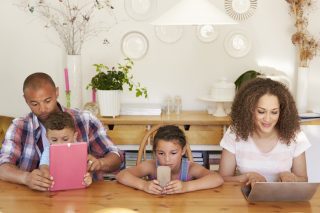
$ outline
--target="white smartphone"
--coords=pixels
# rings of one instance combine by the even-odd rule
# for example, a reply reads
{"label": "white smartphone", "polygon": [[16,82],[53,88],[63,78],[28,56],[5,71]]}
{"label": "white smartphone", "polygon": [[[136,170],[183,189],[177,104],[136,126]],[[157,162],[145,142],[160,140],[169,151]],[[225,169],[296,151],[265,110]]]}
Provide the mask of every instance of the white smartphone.
{"label": "white smartphone", "polygon": [[169,181],[170,183],[171,177],[171,171],[170,167],[166,166],[158,166],[157,169],[157,179],[159,182],[161,187],[164,187]]}

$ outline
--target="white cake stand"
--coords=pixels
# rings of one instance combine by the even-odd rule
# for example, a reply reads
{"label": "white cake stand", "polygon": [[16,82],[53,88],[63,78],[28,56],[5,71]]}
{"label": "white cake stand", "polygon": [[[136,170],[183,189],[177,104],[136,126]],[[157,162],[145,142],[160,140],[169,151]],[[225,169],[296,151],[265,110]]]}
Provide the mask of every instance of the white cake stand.
{"label": "white cake stand", "polygon": [[198,98],[203,101],[212,103],[212,102],[216,103],[216,107],[215,111],[211,114],[214,116],[219,117],[223,117],[227,116],[227,112],[226,114],[224,107],[224,103],[228,103],[234,101],[230,99],[223,99],[225,100],[219,99],[215,99],[208,96],[205,96],[203,97]]}

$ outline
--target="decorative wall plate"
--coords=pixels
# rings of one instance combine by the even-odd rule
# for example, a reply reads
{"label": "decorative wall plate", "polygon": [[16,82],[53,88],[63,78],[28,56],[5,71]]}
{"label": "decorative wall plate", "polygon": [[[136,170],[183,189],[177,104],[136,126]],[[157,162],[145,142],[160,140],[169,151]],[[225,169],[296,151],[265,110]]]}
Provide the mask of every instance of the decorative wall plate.
{"label": "decorative wall plate", "polygon": [[218,34],[217,28],[212,25],[199,25],[201,26],[197,26],[196,30],[196,34],[199,40],[203,42],[211,42],[215,40],[218,36],[219,32]]}
{"label": "decorative wall plate", "polygon": [[247,19],[254,14],[255,11],[257,7],[257,0],[225,0],[225,9],[227,14],[234,19],[240,21]]}
{"label": "decorative wall plate", "polygon": [[182,37],[183,33],[183,27],[181,26],[155,26],[155,32],[158,38],[162,41],[166,43],[173,43],[177,41]]}
{"label": "decorative wall plate", "polygon": [[251,42],[247,35],[244,32],[240,31],[234,31],[230,33],[229,33],[225,39],[224,45],[226,51],[230,56],[238,58],[238,57],[242,57],[246,55],[247,55],[251,48]]}
{"label": "decorative wall plate", "polygon": [[148,48],[148,40],[146,36],[140,32],[134,31],[130,32],[129,32],[123,36],[122,41],[122,51],[124,55],[132,59],[140,59],[144,57],[147,52]]}
{"label": "decorative wall plate", "polygon": [[125,8],[128,15],[132,18],[138,21],[141,21],[146,20],[152,17],[156,10],[157,6],[157,1],[155,0],[125,0],[124,5]]}

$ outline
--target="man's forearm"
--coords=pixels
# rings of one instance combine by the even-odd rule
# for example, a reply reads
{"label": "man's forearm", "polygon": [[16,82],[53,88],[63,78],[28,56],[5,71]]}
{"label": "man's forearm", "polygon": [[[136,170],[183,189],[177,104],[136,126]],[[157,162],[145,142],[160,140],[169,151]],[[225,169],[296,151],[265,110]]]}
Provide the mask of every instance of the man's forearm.
{"label": "man's forearm", "polygon": [[1,165],[0,166],[0,179],[6,181],[12,182],[15,183],[22,184],[26,185],[26,177],[28,174],[28,172],[23,171],[19,169],[14,165],[9,163],[5,163]]}
{"label": "man's forearm", "polygon": [[110,152],[102,158],[99,159],[101,163],[101,170],[108,172],[112,172],[118,169],[120,169],[119,168],[121,164],[121,158],[116,154],[112,152]]}

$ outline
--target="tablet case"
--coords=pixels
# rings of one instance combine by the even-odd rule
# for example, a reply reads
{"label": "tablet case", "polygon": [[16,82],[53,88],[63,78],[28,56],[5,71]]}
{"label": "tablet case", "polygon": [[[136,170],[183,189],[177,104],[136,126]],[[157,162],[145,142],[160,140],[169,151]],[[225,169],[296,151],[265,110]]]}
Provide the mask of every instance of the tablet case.
{"label": "tablet case", "polygon": [[252,189],[250,185],[248,186],[244,186],[240,189],[247,200],[252,202],[263,201],[307,201],[311,199],[316,191],[319,183],[298,182],[258,182],[254,184]]}
{"label": "tablet case", "polygon": [[85,188],[85,185],[83,185],[84,177],[87,171],[87,142],[75,142],[77,143],[55,144],[50,145],[50,160],[49,167],[50,173],[53,178],[54,184],[50,191],[64,190],[73,189]]}

